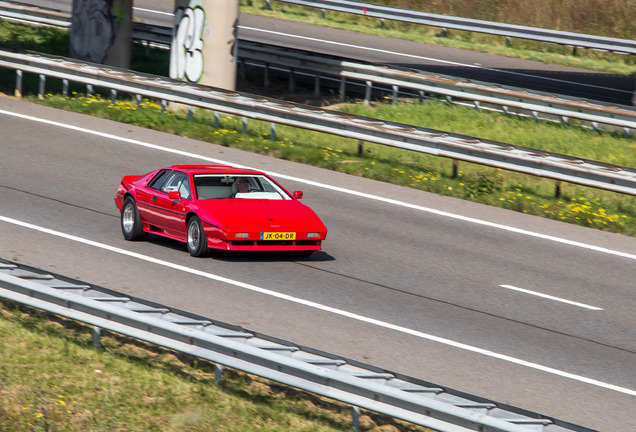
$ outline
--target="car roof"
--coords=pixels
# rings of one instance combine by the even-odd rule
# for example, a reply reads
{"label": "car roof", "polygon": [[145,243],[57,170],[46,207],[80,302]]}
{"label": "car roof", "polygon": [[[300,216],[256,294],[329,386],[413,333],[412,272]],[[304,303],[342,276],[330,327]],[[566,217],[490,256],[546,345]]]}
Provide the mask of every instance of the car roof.
{"label": "car roof", "polygon": [[244,168],[240,168],[227,165],[173,165],[167,168],[170,169],[174,169],[188,173],[197,174],[264,174],[262,172],[250,169]]}

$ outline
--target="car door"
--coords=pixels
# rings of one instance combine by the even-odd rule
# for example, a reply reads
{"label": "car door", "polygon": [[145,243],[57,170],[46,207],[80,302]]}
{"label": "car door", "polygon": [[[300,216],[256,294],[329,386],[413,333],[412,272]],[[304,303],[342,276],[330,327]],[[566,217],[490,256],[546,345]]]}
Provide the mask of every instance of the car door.
{"label": "car door", "polygon": [[[155,225],[169,235],[178,238],[185,238],[185,213],[186,207],[183,202],[191,199],[191,191],[188,177],[185,173],[174,170],[168,174],[158,190],[153,194],[152,203],[156,210],[156,220]],[[169,192],[180,192],[181,199],[169,198]]]}
{"label": "car door", "polygon": [[159,212],[156,203],[157,198],[156,197],[158,192],[168,176],[173,171],[168,169],[163,169],[156,174],[144,187],[139,187],[136,192],[136,197],[138,209],[142,220],[150,225],[157,226],[160,220]]}

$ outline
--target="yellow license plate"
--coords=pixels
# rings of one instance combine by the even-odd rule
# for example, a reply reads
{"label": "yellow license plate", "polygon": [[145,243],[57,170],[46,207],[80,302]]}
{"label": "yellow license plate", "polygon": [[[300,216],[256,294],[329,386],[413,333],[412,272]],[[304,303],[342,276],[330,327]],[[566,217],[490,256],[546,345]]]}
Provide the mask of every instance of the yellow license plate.
{"label": "yellow license plate", "polygon": [[260,240],[273,240],[277,241],[296,240],[296,232],[261,232]]}

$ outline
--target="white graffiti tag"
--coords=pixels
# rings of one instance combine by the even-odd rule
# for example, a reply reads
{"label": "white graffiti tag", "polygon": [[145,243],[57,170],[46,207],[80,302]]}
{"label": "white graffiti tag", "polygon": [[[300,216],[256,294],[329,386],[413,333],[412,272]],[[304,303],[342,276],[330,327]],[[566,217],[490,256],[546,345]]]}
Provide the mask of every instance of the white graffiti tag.
{"label": "white graffiti tag", "polygon": [[170,77],[174,79],[184,79],[190,82],[197,82],[201,79],[203,72],[203,42],[202,35],[205,17],[205,11],[200,7],[193,8],[180,8],[175,11],[175,15],[170,64]]}

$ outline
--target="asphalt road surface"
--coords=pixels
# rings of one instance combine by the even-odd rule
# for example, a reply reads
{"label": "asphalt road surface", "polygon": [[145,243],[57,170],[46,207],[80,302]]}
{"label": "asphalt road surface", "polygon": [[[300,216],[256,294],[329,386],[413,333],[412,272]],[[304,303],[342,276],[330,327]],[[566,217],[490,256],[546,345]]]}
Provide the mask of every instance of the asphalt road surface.
{"label": "asphalt road surface", "polygon": [[[633,410],[636,400],[636,292],[635,281],[636,239],[593,230],[390,185],[72,113],[0,97],[0,256],[312,347],[605,432],[636,430]],[[183,244],[152,236],[148,242],[125,242],[113,198],[120,179],[124,174],[140,174],[175,163],[235,163],[268,171],[290,190],[304,190],[304,202],[314,209],[330,230],[323,250],[302,261],[289,256],[215,254],[212,258],[192,259]],[[267,289],[259,293],[231,283],[221,283],[174,268],[119,254],[111,248],[115,247]],[[275,292],[291,296],[288,300],[275,297]]]}

